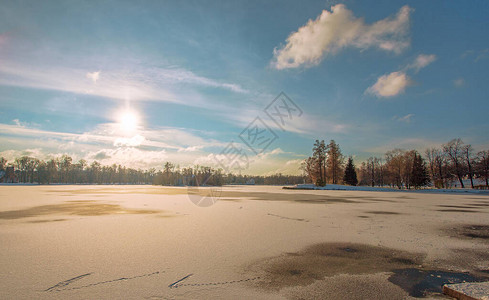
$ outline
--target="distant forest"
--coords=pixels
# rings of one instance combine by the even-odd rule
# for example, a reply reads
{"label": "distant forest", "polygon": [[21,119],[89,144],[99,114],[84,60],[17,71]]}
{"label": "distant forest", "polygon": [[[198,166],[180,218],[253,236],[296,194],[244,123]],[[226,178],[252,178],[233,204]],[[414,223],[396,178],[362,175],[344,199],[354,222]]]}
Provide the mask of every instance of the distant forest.
{"label": "distant forest", "polygon": [[181,168],[169,162],[165,163],[162,170],[151,169],[145,170],[129,168],[121,165],[102,165],[96,161],[89,164],[82,159],[74,163],[72,157],[66,155],[46,161],[27,156],[18,157],[11,164],[4,158],[0,156],[0,182],[12,182],[46,184],[147,184],[177,186],[189,185],[193,186],[204,185],[245,184],[278,185],[297,184],[304,183],[305,177],[301,176],[277,174],[269,176],[253,176],[247,175],[225,174],[221,170],[203,166],[197,166]]}
{"label": "distant forest", "polygon": [[[423,156],[415,150],[394,149],[389,151],[382,157],[370,157],[358,167],[354,167],[353,158],[349,157],[345,165],[345,157],[342,153],[339,145],[333,139],[326,145],[324,141],[316,140],[312,150],[312,156],[303,161],[301,168],[309,181],[321,187],[329,183],[334,184],[347,184],[352,185],[377,186],[382,187],[387,186],[400,189],[421,188],[427,186],[433,186],[437,188],[450,188],[454,186],[465,188],[464,180],[469,180],[471,188],[487,188],[489,176],[489,149],[475,153],[471,145],[465,143],[459,138],[452,140],[438,148],[430,148],[426,149]],[[477,186],[473,183],[475,179],[482,180],[486,184]]]}
{"label": "distant forest", "polygon": [[[460,139],[454,139],[438,148],[427,148],[423,155],[414,150],[394,149],[385,153],[384,157],[371,157],[356,167],[351,156],[346,159],[337,143],[332,139],[328,145],[323,141],[316,140],[312,150],[312,155],[303,161],[301,167],[302,175],[289,175],[277,174],[269,176],[259,176],[226,174],[220,169],[202,166],[185,167],[181,168],[169,162],[165,163],[160,171],[153,168],[146,170],[128,168],[121,165],[102,165],[96,161],[89,164],[82,159],[74,163],[72,157],[65,155],[46,161],[27,156],[22,156],[9,163],[5,158],[0,157],[0,182],[12,182],[46,184],[146,184],[178,186],[241,184],[280,185],[312,183],[318,186],[329,184],[338,184],[389,187],[404,189],[419,188],[430,186],[437,188],[466,187],[464,181],[468,179],[472,188],[487,188],[489,177],[489,149],[475,153],[471,145],[466,144]],[[473,181],[477,178],[486,184],[477,186]]]}

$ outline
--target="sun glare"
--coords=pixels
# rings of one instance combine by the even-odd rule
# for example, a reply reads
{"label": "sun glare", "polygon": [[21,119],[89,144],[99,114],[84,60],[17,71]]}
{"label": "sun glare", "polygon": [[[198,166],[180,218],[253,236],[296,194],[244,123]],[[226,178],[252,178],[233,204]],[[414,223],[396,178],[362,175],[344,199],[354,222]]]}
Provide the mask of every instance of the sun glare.
{"label": "sun glare", "polygon": [[134,111],[130,110],[124,110],[126,111],[122,111],[119,115],[118,122],[119,120],[120,129],[125,133],[129,133],[134,132],[137,128],[139,124],[139,118],[138,114]]}

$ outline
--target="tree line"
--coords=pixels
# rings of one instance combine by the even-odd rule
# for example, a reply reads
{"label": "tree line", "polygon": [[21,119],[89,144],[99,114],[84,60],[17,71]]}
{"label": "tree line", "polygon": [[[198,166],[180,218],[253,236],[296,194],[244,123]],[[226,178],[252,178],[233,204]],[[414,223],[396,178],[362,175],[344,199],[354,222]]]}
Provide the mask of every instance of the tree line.
{"label": "tree line", "polygon": [[370,157],[357,168],[354,165],[352,156],[348,158],[347,164],[338,144],[333,139],[326,145],[324,141],[316,140],[312,150],[312,156],[302,162],[301,168],[308,181],[322,187],[328,183],[334,184],[341,183],[352,185],[385,186],[395,187],[401,189],[419,188],[430,185],[439,188],[449,188],[455,185],[465,188],[464,179],[468,179],[473,189],[475,185],[473,181],[477,178],[485,182],[485,186],[489,186],[489,150],[475,152],[470,144],[466,144],[459,138],[452,140],[438,148],[436,147],[425,149],[424,156],[415,150],[394,149],[385,153],[383,157]]}
{"label": "tree line", "polygon": [[120,165],[101,165],[97,160],[89,164],[86,160],[82,159],[77,162],[73,162],[73,158],[68,155],[64,155],[46,161],[28,156],[23,156],[15,159],[10,163],[4,158],[0,156],[0,182],[12,182],[46,184],[147,184],[177,186],[190,185],[194,186],[200,185],[247,184],[282,185],[304,183],[304,176],[277,174],[266,176],[256,176],[236,174],[224,174],[221,169],[216,169],[209,167],[196,165],[182,168],[170,162],[166,162],[161,169],[151,168],[146,170],[130,168]]}
{"label": "tree line", "polygon": [[351,155],[346,161],[339,145],[332,139],[327,145],[323,140],[314,142],[311,156],[304,160],[301,166],[302,175],[290,175],[276,174],[268,176],[257,176],[225,173],[220,169],[203,166],[180,167],[167,161],[160,170],[152,168],[146,170],[130,168],[120,165],[103,165],[96,161],[89,163],[82,159],[75,163],[70,155],[65,155],[45,161],[29,156],[22,156],[9,163],[5,158],[0,157],[0,182],[13,182],[47,184],[55,183],[60,184],[148,184],[181,186],[237,184],[282,185],[310,182],[322,187],[327,184],[367,185],[371,186],[405,188],[419,188],[430,185],[439,188],[449,188],[453,186],[465,187],[465,180],[469,180],[472,189],[475,185],[474,180],[479,179],[485,181],[485,186],[489,186],[489,150],[475,152],[472,147],[458,138],[440,146],[426,149],[423,156],[416,150],[395,149],[388,151],[381,157],[370,157],[356,168]]}

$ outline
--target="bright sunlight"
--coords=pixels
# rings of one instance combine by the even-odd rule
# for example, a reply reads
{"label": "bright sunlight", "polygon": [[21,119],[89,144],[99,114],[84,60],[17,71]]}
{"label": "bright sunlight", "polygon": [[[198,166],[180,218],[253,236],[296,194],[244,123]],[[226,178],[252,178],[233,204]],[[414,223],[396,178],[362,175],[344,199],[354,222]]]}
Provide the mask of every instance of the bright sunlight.
{"label": "bright sunlight", "polygon": [[139,115],[136,111],[128,109],[126,109],[118,113],[118,122],[120,126],[121,131],[125,133],[131,133],[135,131],[138,127],[139,123],[140,120]]}

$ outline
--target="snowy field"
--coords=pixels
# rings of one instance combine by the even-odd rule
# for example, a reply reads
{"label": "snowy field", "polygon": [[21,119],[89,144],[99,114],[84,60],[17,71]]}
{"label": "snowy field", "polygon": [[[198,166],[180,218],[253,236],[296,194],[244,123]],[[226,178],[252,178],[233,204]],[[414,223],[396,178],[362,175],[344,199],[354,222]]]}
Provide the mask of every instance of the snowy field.
{"label": "snowy field", "polygon": [[[218,201],[210,207],[199,207],[189,200],[188,189],[150,186],[0,186],[0,299],[221,299],[299,299],[303,298],[346,299],[402,299],[421,296],[440,297],[437,288],[444,282],[462,280],[484,280],[489,276],[489,198],[486,194],[442,193],[422,193],[350,190],[285,190],[277,186],[237,186],[223,187]],[[208,194],[209,188],[191,191],[194,197]]]}

